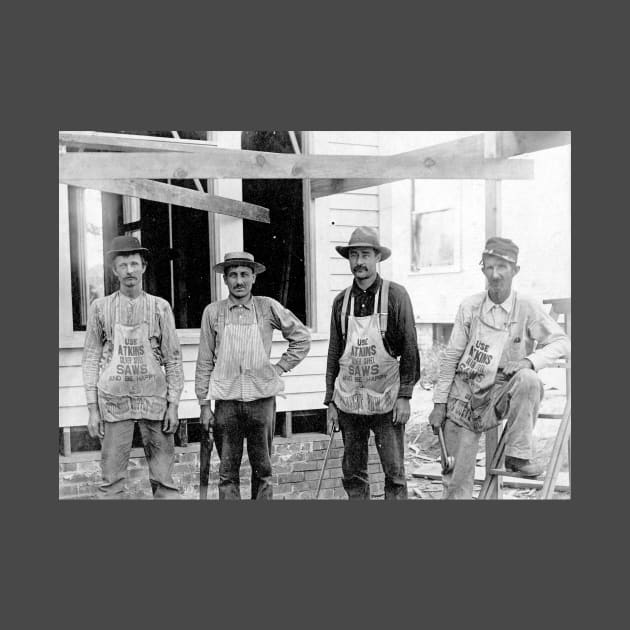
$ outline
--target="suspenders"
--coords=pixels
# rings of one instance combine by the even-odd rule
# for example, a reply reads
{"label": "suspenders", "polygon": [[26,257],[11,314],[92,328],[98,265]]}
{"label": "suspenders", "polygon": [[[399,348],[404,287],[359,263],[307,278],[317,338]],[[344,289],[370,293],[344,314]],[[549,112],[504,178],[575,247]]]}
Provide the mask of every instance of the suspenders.
{"label": "suspenders", "polygon": [[[375,310],[378,305],[380,307],[379,316],[379,324],[381,335],[383,338],[387,329],[388,313],[388,298],[390,281],[383,279],[381,287],[375,297]],[[341,317],[341,322],[342,336],[345,342],[346,332],[346,318],[352,285],[345,290],[342,306]]]}

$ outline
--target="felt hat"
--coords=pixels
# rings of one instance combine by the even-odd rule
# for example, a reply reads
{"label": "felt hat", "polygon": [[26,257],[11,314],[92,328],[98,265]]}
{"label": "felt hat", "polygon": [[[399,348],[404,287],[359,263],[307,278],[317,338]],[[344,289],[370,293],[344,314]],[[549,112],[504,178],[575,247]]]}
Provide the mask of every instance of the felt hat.
{"label": "felt hat", "polygon": [[128,255],[134,253],[141,253],[146,258],[150,253],[148,249],[141,246],[140,242],[136,237],[125,235],[115,237],[111,242],[109,249],[106,254],[108,261],[112,262],[116,255]]}
{"label": "felt hat", "polygon": [[335,248],[340,255],[347,259],[349,255],[350,248],[371,247],[381,254],[381,260],[383,261],[390,257],[391,253],[390,249],[380,244],[377,232],[374,228],[362,226],[355,229],[351,235],[347,246],[336,246]]}

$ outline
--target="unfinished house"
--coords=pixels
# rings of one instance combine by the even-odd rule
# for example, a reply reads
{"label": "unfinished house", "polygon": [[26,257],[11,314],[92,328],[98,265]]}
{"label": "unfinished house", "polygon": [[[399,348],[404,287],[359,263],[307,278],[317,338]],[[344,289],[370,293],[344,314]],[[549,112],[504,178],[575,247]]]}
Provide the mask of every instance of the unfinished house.
{"label": "unfinished house", "polygon": [[[294,370],[285,375],[285,397],[279,397],[273,458],[275,499],[312,499],[328,443],[323,402],[331,300],[353,280],[346,260],[338,255],[333,246],[346,244],[353,229],[360,225],[374,226],[394,253],[381,265],[380,274],[406,286],[414,304],[422,356],[447,340],[459,300],[484,286],[478,267],[479,253],[487,236],[499,234],[515,239],[522,249],[525,290],[547,299],[570,297],[570,132],[438,131],[390,132],[368,131],[60,131],[59,137],[59,498],[91,498],[100,477],[100,443],[90,438],[86,429],[88,414],[82,383],[81,358],[90,301],[115,290],[114,278],[104,263],[104,253],[114,235],[135,235],[153,254],[143,282],[146,291],[166,299],[172,305],[182,349],[186,384],[180,403],[175,478],[186,498],[197,498],[199,483],[199,408],[193,388],[201,315],[208,302],[227,297],[227,289],[212,268],[227,252],[246,250],[267,266],[267,272],[258,277],[253,292],[273,297],[293,311],[313,331],[310,355]],[[135,436],[129,475],[130,496],[140,498],[151,496],[140,436]],[[336,435],[319,498],[345,498],[341,483],[341,436]],[[383,474],[372,442],[369,463],[373,495],[383,494]],[[216,498],[218,456],[212,452],[209,498]],[[273,345],[272,359],[281,355],[286,344],[280,335]],[[250,491],[246,460],[241,475],[243,497]],[[542,265],[543,256],[551,256],[550,266]]]}

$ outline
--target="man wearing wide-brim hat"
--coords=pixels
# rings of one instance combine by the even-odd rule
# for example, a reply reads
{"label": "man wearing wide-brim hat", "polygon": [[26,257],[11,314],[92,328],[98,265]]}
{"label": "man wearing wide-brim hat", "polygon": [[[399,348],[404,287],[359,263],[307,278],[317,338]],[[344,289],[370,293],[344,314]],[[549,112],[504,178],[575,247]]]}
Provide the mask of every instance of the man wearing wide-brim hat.
{"label": "man wearing wide-brim hat", "polygon": [[[214,266],[214,272],[222,274],[228,290],[228,298],[208,304],[202,315],[199,350],[195,378],[195,390],[201,408],[200,421],[204,429],[212,431],[220,459],[219,478],[219,499],[240,499],[240,468],[245,438],[251,470],[251,499],[273,499],[271,452],[275,426],[276,396],[284,390],[283,375],[302,361],[310,350],[310,332],[294,314],[273,298],[251,295],[257,274],[265,272],[265,266],[247,252],[226,253],[223,261]],[[280,330],[289,345],[275,365],[270,360],[273,330]]]}
{"label": "man wearing wide-brim hat", "polygon": [[528,477],[537,477],[543,469],[534,459],[532,432],[544,390],[537,372],[570,354],[570,341],[559,325],[544,311],[541,303],[512,289],[512,281],[520,269],[518,262],[519,248],[512,240],[500,237],[488,238],[482,253],[481,268],[487,282],[487,290],[466,298],[459,307],[449,342],[440,364],[438,381],[434,390],[434,407],[428,419],[436,433],[442,425],[447,449],[455,464],[451,471],[443,474],[444,499],[472,499],[475,463],[481,434],[506,419],[507,441],[505,451],[505,466],[507,470]]}
{"label": "man wearing wide-brim hat", "polygon": [[172,477],[174,458],[174,434],[178,425],[177,409],[184,382],[180,346],[170,305],[166,300],[142,291],[142,277],[146,270],[149,250],[141,246],[137,238],[125,235],[114,238],[106,255],[107,262],[119,283],[119,289],[110,295],[95,300],[90,306],[82,364],[85,390],[89,413],[88,430],[91,436],[100,438],[102,445],[101,463],[103,482],[96,493],[99,498],[123,498],[126,489],[125,485],[135,422],[141,431],[153,495],[157,499],[176,499],[181,497]]}
{"label": "man wearing wide-brim hat", "polygon": [[378,263],[390,258],[391,250],[380,243],[376,229],[368,227],[358,227],[353,231],[347,246],[336,246],[337,252],[349,261],[354,280],[352,285],[337,295],[333,302],[332,309],[324,404],[328,405],[328,431],[341,430],[344,446],[342,465],[344,487],[349,499],[369,499],[368,445],[371,430],[374,434],[377,448],[385,476],[385,499],[407,499],[407,486],[404,462],[404,432],[410,413],[410,400],[414,386],[420,377],[420,363],[413,310],[409,296],[404,286],[381,278],[377,271]]}

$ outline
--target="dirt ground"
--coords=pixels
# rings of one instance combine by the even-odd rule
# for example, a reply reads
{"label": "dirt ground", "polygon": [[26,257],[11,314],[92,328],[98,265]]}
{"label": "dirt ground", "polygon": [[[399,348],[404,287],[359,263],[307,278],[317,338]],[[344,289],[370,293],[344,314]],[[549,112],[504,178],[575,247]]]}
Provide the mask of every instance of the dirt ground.
{"label": "dirt ground", "polygon": [[[409,494],[409,499],[425,500],[440,499],[442,491],[442,481],[414,477],[412,473],[423,464],[440,461],[440,452],[438,440],[428,425],[428,415],[433,407],[432,398],[432,391],[417,385],[411,403],[411,417],[407,425],[406,433],[407,437],[406,466]],[[541,419],[537,424],[534,431],[536,454],[535,460],[546,467],[559,424],[559,420]],[[562,413],[565,402],[565,395],[555,388],[546,386],[544,398],[539,412],[550,413]],[[503,499],[529,500],[538,498],[541,489],[529,488],[512,488],[503,486]],[[482,437],[477,460],[477,466],[485,466],[485,444]],[[570,492],[566,491],[554,492],[554,499],[570,499]],[[560,470],[568,471],[568,464],[566,458]],[[481,485],[476,483],[474,493],[476,497]]]}

